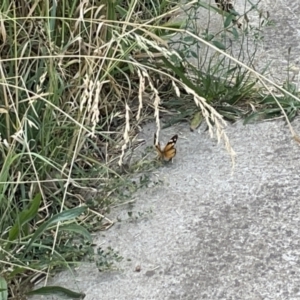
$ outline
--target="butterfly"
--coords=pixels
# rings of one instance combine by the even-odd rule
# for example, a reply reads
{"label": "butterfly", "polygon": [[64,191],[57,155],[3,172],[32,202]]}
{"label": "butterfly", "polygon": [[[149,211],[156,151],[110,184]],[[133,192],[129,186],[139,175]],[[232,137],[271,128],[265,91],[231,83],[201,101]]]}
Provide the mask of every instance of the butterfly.
{"label": "butterfly", "polygon": [[177,141],[178,137],[178,135],[177,134],[172,137],[163,149],[161,148],[160,143],[161,142],[157,141],[157,137],[155,133],[154,136],[154,144],[158,154],[159,159],[169,161],[174,158],[176,154],[176,150],[175,145]]}

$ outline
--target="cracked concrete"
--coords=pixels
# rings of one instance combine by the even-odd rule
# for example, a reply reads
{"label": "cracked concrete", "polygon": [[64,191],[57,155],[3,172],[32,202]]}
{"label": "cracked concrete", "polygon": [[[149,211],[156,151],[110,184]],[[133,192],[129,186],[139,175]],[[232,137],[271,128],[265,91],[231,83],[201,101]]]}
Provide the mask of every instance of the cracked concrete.
{"label": "cracked concrete", "polygon": [[[202,128],[197,132],[190,132],[187,124],[180,124],[162,132],[161,140],[165,141],[175,133],[179,134],[177,155],[173,163],[159,169],[152,176],[154,181],[161,180],[164,184],[152,186],[135,194],[136,202],[132,210],[136,212],[151,212],[134,222],[125,221],[118,223],[107,232],[101,232],[95,238],[94,242],[102,247],[111,246],[123,256],[124,260],[118,264],[116,270],[100,273],[94,265],[84,263],[72,274],[65,272],[57,275],[49,284],[59,285],[85,293],[87,300],[98,299],[192,299],[300,299],[300,216],[299,185],[300,153],[299,144],[292,140],[287,125],[281,120],[244,126],[239,122],[228,127],[226,131],[237,154],[234,172],[232,172],[230,158],[222,146],[217,144]],[[286,52],[289,45],[299,48],[299,25],[300,2],[288,0],[275,1],[263,0],[262,5],[267,8],[278,23],[274,29],[270,28],[265,32],[264,56],[277,59],[271,67],[274,74],[283,68],[287,61]],[[149,123],[141,132],[142,137],[149,138],[151,144],[155,125]],[[128,211],[124,208],[114,211],[114,215],[126,220]],[[291,61],[296,65],[300,62],[297,53],[292,51]],[[300,129],[299,117],[292,124],[298,133]],[[31,299],[58,299],[54,297],[32,297]],[[135,271],[136,266],[140,266],[140,272]],[[284,80],[284,76],[278,79]]]}

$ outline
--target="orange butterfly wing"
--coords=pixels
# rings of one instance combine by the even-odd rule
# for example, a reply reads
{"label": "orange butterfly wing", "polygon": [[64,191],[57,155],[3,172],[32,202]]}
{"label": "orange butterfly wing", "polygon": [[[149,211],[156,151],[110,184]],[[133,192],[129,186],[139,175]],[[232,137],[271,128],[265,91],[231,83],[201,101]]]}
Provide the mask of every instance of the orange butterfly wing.
{"label": "orange butterfly wing", "polygon": [[161,149],[160,144],[158,141],[156,144],[156,135],[155,133],[154,140],[155,146],[158,153],[159,158],[162,159],[169,161],[170,160],[176,155],[176,150],[175,145],[178,139],[178,135],[177,134],[172,137],[163,149]]}

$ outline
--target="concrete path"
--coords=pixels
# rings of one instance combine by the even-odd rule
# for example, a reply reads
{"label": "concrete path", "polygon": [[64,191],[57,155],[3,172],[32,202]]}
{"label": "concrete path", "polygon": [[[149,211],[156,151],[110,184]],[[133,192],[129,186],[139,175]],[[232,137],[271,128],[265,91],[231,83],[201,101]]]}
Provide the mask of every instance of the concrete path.
{"label": "concrete path", "polygon": [[[179,133],[178,152],[173,164],[160,168],[153,176],[153,180],[160,180],[164,184],[151,186],[135,195],[136,202],[132,210],[136,212],[150,212],[135,222],[125,221],[118,223],[107,232],[100,232],[94,242],[103,247],[111,246],[125,258],[114,271],[99,273],[93,264],[84,264],[76,271],[74,276],[66,272],[57,275],[49,284],[58,285],[86,293],[86,300],[109,299],[167,299],[171,300],[212,299],[300,299],[300,203],[299,190],[300,146],[291,139],[289,130],[282,120],[252,125],[244,126],[240,123],[228,127],[227,131],[232,145],[237,154],[234,172],[232,173],[230,158],[223,147],[210,138],[207,133],[202,130],[193,133],[189,131],[187,124],[181,124],[161,133],[161,139],[166,141],[175,133]],[[300,2],[289,0],[274,1],[264,0],[263,4],[279,24],[275,29],[268,29],[263,55],[277,59],[272,68],[274,75],[286,62],[286,51],[289,44],[299,48],[299,29]],[[150,124],[144,128],[142,135],[149,138],[151,144],[155,126]],[[121,210],[114,212],[115,216],[126,219],[127,210],[124,206]],[[299,59],[297,52],[292,52],[293,63],[297,66]],[[292,125],[300,133],[300,122],[297,118]],[[141,268],[140,272],[135,271],[137,265]],[[49,297],[44,299],[58,299]]]}
{"label": "concrete path", "polygon": [[[164,183],[137,193],[134,213],[153,211],[135,222],[125,221],[118,223],[108,232],[102,232],[95,238],[95,242],[103,247],[110,246],[121,253],[124,259],[118,266],[118,270],[103,273],[99,273],[93,265],[84,265],[76,271],[76,278],[66,273],[59,274],[52,283],[85,292],[87,300],[96,299],[250,299],[300,299],[300,237],[300,211],[299,190],[300,146],[290,139],[288,130],[283,121],[275,121],[246,126],[239,124],[230,127],[227,131],[237,155],[235,171],[231,176],[230,159],[221,146],[209,138],[206,133],[192,133],[183,125],[165,133],[165,139],[175,132],[179,132],[178,153],[173,164],[159,169],[155,176]],[[124,210],[117,213],[120,219],[128,219]],[[300,131],[299,118],[292,124]],[[141,272],[135,272],[136,265],[141,267]],[[149,128],[149,134],[153,132],[153,128]]]}

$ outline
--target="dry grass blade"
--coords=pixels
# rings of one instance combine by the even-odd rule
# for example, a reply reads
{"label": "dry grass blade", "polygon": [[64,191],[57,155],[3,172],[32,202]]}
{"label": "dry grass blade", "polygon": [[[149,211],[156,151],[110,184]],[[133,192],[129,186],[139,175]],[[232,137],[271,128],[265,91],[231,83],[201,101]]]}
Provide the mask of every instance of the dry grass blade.
{"label": "dry grass blade", "polygon": [[121,166],[122,164],[123,158],[125,154],[125,150],[127,149],[127,144],[129,144],[130,140],[129,131],[130,133],[130,118],[129,113],[130,109],[128,105],[126,103],[125,108],[125,118],[126,122],[124,132],[123,139],[124,137],[124,143],[121,149],[122,151],[119,161],[119,165]]}

